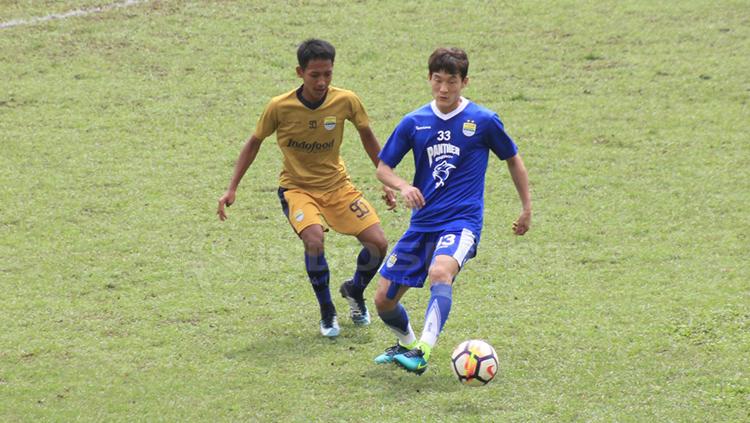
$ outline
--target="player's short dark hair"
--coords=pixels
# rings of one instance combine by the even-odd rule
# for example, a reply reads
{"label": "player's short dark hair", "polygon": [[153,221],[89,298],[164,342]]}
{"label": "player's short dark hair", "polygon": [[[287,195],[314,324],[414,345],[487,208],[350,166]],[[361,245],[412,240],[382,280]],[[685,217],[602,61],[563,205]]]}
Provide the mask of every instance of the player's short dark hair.
{"label": "player's short dark hair", "polygon": [[304,71],[310,61],[314,59],[329,60],[333,63],[335,58],[335,48],[329,42],[319,39],[312,38],[304,41],[300,44],[297,50],[297,57],[299,65]]}
{"label": "player's short dark hair", "polygon": [[436,49],[430,56],[428,62],[428,67],[430,77],[433,73],[442,71],[454,75],[460,75],[462,80],[466,78],[468,74],[469,62],[468,57],[465,51],[459,48],[449,47],[448,48],[442,47]]}

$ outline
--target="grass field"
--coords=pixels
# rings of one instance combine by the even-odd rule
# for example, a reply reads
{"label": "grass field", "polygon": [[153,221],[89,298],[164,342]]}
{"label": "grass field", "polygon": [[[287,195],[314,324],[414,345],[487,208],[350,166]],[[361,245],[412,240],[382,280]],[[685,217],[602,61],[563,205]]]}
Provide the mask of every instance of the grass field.
{"label": "grass field", "polygon": [[[13,26],[0,31],[0,421],[433,421],[748,422],[750,415],[750,13],[747,1],[620,2],[348,1],[165,1],[152,1],[84,16]],[[275,192],[281,161],[273,139],[267,141],[243,182],[226,223],[215,218],[216,201],[227,185],[237,154],[269,97],[297,86],[295,46],[310,35],[331,40],[338,48],[334,85],[355,90],[362,98],[382,143],[402,115],[430,100],[425,60],[437,45],[456,45],[467,49],[471,61],[468,97],[499,112],[529,168],[535,206],[531,232],[519,239],[509,231],[520,205],[503,163],[492,159],[488,177],[485,227],[478,255],[461,274],[456,285],[453,310],[426,374],[419,378],[371,361],[393,339],[380,320],[361,330],[342,318],[342,335],[333,343],[317,335],[318,310],[304,272],[302,246],[283,218]],[[485,388],[465,388],[452,379],[448,357],[454,345],[468,338],[488,339],[500,356],[501,374]],[[0,23],[104,5],[106,1],[2,1]],[[354,181],[374,201],[380,189],[351,124],[343,152]],[[358,245],[354,239],[330,233],[326,239],[334,286],[351,275]],[[388,213],[380,206],[385,232],[393,243],[408,225],[409,212]],[[403,301],[420,331],[427,291],[413,291]],[[347,308],[342,298],[335,298],[340,314]]]}

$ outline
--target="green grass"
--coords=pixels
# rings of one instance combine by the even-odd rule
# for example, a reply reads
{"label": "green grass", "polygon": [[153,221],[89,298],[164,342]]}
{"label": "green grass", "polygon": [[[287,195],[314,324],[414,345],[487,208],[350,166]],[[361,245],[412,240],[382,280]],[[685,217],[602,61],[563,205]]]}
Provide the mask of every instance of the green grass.
{"label": "green grass", "polygon": [[[0,417],[2,421],[392,421],[685,421],[737,422],[750,420],[750,144],[749,29],[746,2],[509,2],[215,1],[158,1],[93,15],[0,29]],[[438,44],[465,47],[471,60],[467,97],[498,111],[521,150],[530,172],[534,202],[532,230],[521,239],[509,232],[519,204],[503,163],[493,160],[489,170],[485,226],[478,257],[469,263],[456,284],[453,310],[427,373],[420,378],[370,361],[393,339],[381,322],[357,330],[344,317],[341,337],[333,343],[318,336],[316,303],[304,274],[301,244],[283,220],[275,193],[281,158],[270,138],[243,182],[227,223],[216,220],[215,204],[226,185],[239,149],[269,97],[296,86],[294,46],[311,35],[331,40],[338,48],[334,85],[354,89],[362,98],[382,143],[403,114],[429,101],[425,59]],[[473,337],[489,340],[501,356],[501,373],[491,386],[467,389],[453,380],[447,361],[453,345]],[[93,1],[0,2],[0,23],[106,4]],[[354,181],[374,202],[380,187],[350,124],[344,154]],[[326,249],[335,284],[351,276],[357,241],[329,232]],[[379,207],[388,238],[394,243],[409,223],[406,211],[389,213]],[[404,301],[419,332],[428,293],[412,291]]]}

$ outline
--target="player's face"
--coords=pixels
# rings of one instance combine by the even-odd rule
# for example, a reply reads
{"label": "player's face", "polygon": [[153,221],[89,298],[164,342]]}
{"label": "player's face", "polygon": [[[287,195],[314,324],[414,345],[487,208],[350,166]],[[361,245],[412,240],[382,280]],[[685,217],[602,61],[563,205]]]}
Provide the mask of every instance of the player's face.
{"label": "player's face", "polygon": [[298,76],[303,79],[303,87],[302,94],[305,99],[310,102],[316,102],[321,100],[325,95],[332,79],[333,68],[333,64],[330,60],[314,59],[308,62],[307,66],[304,70],[299,66],[296,68]]}
{"label": "player's face", "polygon": [[460,75],[454,75],[441,71],[432,73],[429,80],[431,87],[433,97],[439,110],[444,113],[449,113],[457,108],[460,102],[461,92],[468,82],[468,78],[461,79]]}

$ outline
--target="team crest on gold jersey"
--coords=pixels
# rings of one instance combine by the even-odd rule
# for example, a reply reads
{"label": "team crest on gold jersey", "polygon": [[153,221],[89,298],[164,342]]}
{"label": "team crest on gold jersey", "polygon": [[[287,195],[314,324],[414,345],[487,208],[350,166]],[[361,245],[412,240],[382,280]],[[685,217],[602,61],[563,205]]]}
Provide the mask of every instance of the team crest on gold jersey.
{"label": "team crest on gold jersey", "polygon": [[477,124],[472,121],[465,121],[463,125],[462,131],[465,136],[471,136],[475,134],[477,126],[475,125]]}
{"label": "team crest on gold jersey", "polygon": [[334,116],[324,117],[324,126],[326,130],[333,130],[336,126],[336,117]]}

